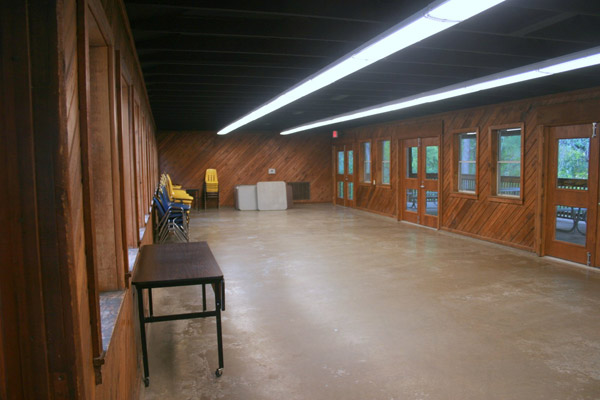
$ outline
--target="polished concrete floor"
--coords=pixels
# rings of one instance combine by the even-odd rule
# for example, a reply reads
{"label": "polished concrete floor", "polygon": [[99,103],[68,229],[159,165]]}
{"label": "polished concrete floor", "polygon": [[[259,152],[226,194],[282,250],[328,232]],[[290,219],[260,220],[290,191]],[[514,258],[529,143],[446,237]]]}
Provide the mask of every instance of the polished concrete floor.
{"label": "polished concrete floor", "polygon": [[[414,226],[364,212],[325,205],[303,205],[287,211],[256,212],[225,209],[196,213],[191,222],[192,239],[208,241],[226,277],[227,308],[223,321],[225,353],[224,376],[216,378],[217,357],[214,319],[153,323],[149,328],[150,366],[150,386],[142,389],[142,399],[224,399],[228,400],[413,399],[503,399],[600,399],[600,274],[513,249]],[[155,290],[155,313],[194,311],[201,303],[199,289],[193,288]]]}

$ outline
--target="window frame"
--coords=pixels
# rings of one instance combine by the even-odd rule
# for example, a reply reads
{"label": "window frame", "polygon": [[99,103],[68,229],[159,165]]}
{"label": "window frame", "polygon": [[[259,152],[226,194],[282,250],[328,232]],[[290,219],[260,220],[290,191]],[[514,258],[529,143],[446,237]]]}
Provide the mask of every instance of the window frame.
{"label": "window frame", "polygon": [[[372,140],[363,140],[359,141],[359,156],[358,158],[360,163],[359,170],[359,185],[366,186],[371,186],[373,179],[373,151]],[[370,163],[370,177],[369,181],[365,181],[364,177],[365,173],[365,164],[363,147],[365,143],[369,143]],[[356,162],[356,156],[354,161]]]}
{"label": "window frame", "polygon": [[[479,190],[480,186],[479,181],[480,167],[479,169],[480,151],[480,131],[479,127],[472,127],[474,128],[469,128],[451,131],[452,139],[452,191],[451,196],[479,200]],[[463,191],[459,190],[459,184],[458,180],[459,172],[460,148],[460,135],[474,132],[476,139],[475,137],[476,148],[474,165],[475,163],[475,191]]]}
{"label": "window frame", "polygon": [[[376,144],[377,148],[376,151],[376,186],[378,187],[390,189],[392,187],[393,175],[393,169],[392,154],[393,156],[392,143],[393,143],[390,137],[384,137],[376,140]],[[383,143],[387,140],[390,144],[390,152],[389,163],[390,179],[389,183],[382,183],[383,171]]]}
{"label": "window frame", "polygon": [[[495,202],[518,204],[524,204],[524,170],[525,148],[525,124],[522,122],[507,124],[489,126],[490,167],[490,193],[489,200]],[[515,196],[501,195],[497,194],[498,152],[498,142],[497,137],[498,131],[509,129],[513,128],[521,128],[521,143],[520,166],[520,192],[519,196]]]}

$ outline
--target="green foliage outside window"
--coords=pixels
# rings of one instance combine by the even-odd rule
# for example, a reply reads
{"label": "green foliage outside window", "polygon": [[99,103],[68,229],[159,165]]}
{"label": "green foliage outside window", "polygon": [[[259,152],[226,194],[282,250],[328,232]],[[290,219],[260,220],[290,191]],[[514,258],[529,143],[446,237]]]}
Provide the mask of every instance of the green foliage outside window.
{"label": "green foliage outside window", "polygon": [[573,139],[560,139],[558,149],[558,161],[557,165],[558,169],[558,178],[565,179],[588,179],[589,159],[589,138],[575,138]]}
{"label": "green foliage outside window", "polygon": [[426,174],[438,174],[439,155],[438,146],[426,146]]}
{"label": "green foliage outside window", "polygon": [[351,150],[349,151],[348,152],[348,174],[352,175],[353,173],[353,151]]}
{"label": "green foliage outside window", "polygon": [[382,152],[381,151],[382,157],[382,184],[390,184],[390,173],[391,173],[390,169],[391,147],[391,141],[387,140],[382,142],[381,146]]}

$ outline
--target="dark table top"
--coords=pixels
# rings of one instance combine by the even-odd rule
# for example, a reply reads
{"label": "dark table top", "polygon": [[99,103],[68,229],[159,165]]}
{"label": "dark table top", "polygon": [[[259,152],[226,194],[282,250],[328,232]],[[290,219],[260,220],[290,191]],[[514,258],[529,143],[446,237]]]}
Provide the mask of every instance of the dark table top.
{"label": "dark table top", "polygon": [[189,243],[174,243],[146,245],[142,247],[138,264],[133,275],[132,284],[142,287],[153,287],[187,285],[206,283],[215,283],[223,280],[223,274],[206,242],[191,242]]}

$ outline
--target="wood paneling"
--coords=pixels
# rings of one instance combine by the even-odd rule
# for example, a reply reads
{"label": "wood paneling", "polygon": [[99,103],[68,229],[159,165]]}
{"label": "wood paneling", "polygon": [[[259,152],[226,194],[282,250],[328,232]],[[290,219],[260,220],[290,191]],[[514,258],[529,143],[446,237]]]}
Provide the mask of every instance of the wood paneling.
{"label": "wood paneling", "polygon": [[[236,185],[247,184],[255,184],[260,181],[303,181],[310,182],[310,202],[330,202],[332,197],[331,156],[331,139],[327,134],[316,133],[282,136],[277,133],[234,133],[220,137],[214,132],[160,132],[157,136],[161,171],[169,173],[174,183],[181,184],[185,188],[202,188],[206,169],[211,168],[217,169],[221,205],[232,206],[234,202],[234,189]],[[276,175],[268,175],[268,168],[276,168]]]}
{"label": "wood paneling", "polygon": [[[527,111],[527,105],[521,102],[505,105],[495,106],[456,113],[449,118],[444,119],[445,144],[442,150],[444,154],[443,174],[442,178],[443,190],[444,212],[442,216],[442,227],[456,232],[467,233],[477,237],[488,238],[501,243],[509,243],[521,248],[534,249],[534,216],[537,193],[537,185],[534,166],[538,163],[537,136],[529,134],[529,130],[536,125],[533,113]],[[508,204],[489,201],[491,194],[491,171],[490,126],[524,123],[525,146],[523,199],[525,204]],[[453,164],[452,150],[453,144],[450,135],[459,130],[469,129],[478,128],[478,186],[476,198],[467,198],[457,195],[452,183],[452,175],[456,168]]]}
{"label": "wood paneling", "polygon": [[129,289],[125,295],[115,327],[111,341],[111,345],[108,350],[105,357],[105,364],[103,367],[103,376],[102,384],[96,387],[96,398],[101,399],[121,399],[126,400],[137,399],[140,386],[141,376],[136,357],[126,356],[137,348],[136,339],[137,336],[134,327],[138,320],[134,318],[134,307],[132,307],[132,294]]}
{"label": "wood paneling", "polygon": [[[116,80],[121,78],[112,71],[114,51],[118,49],[131,89],[138,93],[139,114],[145,119],[146,156],[149,161],[156,159],[156,143],[153,137],[154,127],[142,77],[123,12],[123,4],[118,0],[66,0],[59,2],[2,2],[0,6],[1,52],[0,62],[1,70],[0,161],[4,173],[0,177],[2,185],[12,195],[1,197],[7,202],[0,210],[0,226],[7,241],[2,240],[0,278],[0,399],[40,398],[136,398],[139,385],[136,337],[132,327],[134,316],[131,305],[131,291],[127,294],[103,369],[108,387],[96,386],[93,358],[99,354],[92,344],[99,331],[98,318],[89,312],[95,295],[86,268],[95,264],[90,249],[88,225],[96,195],[108,195],[109,205],[97,219],[112,221],[113,234],[107,239],[114,242],[112,269],[123,272],[123,259],[115,255],[123,250],[120,241],[121,202],[116,111]],[[87,34],[81,16],[87,13],[88,7],[95,13],[93,20],[102,27],[104,37],[110,44],[102,54],[102,79],[89,84],[89,69],[95,74],[101,63],[95,63],[89,68]],[[158,169],[149,162],[145,172],[147,210],[150,193],[158,178]],[[95,170],[104,179],[106,194],[95,192],[83,184]],[[84,154],[94,153],[94,145],[111,155],[106,163],[86,164]],[[100,112],[89,114],[91,102],[101,102],[106,106]],[[89,123],[96,129],[92,139],[100,142],[86,141]],[[96,45],[101,38],[97,35],[92,38]],[[98,82],[106,88],[98,91]]]}
{"label": "wood paneling", "polygon": [[113,155],[111,139],[110,113],[109,100],[111,93],[109,86],[109,68],[108,47],[90,47],[90,90],[92,94],[90,98],[89,128],[89,135],[93,151],[89,155],[92,162],[93,195],[92,204],[95,220],[95,228],[96,250],[100,256],[97,260],[96,268],[98,275],[99,291],[116,290],[120,288],[115,264],[120,257],[120,243],[117,243],[115,220],[115,212],[113,190],[113,182],[116,178],[113,172]]}
{"label": "wood paneling", "polygon": [[0,2],[0,165],[3,172],[0,176],[0,184],[4,188],[10,188],[11,195],[0,196],[0,266],[0,399],[47,398],[52,394],[48,361],[44,315],[44,298],[41,274],[42,265],[38,238],[39,232],[37,223],[36,206],[35,156],[34,152],[35,134],[32,115],[30,49],[27,3],[23,2]]}
{"label": "wood paneling", "polygon": [[[344,132],[341,140],[345,142],[355,142],[357,150],[357,158],[355,162],[359,172],[362,165],[360,143],[371,139],[372,153],[372,179],[377,179],[380,166],[377,147],[380,140],[391,139],[391,184],[387,186],[368,184],[356,181],[357,192],[356,201],[356,207],[365,210],[388,216],[399,216],[399,202],[399,162],[402,156],[399,152],[399,139],[438,136],[441,132],[441,123],[439,119],[433,120],[407,121],[402,123],[377,125],[349,130]],[[358,178],[361,173],[356,173]]]}
{"label": "wood paneling", "polygon": [[[397,215],[397,162],[397,153],[398,145],[394,135],[395,127],[388,125],[380,125],[369,127],[356,129],[345,132],[340,139],[340,143],[354,143],[357,152],[356,155],[355,164],[358,172],[355,176],[356,198],[355,203],[357,208],[374,212],[380,214],[393,216]],[[381,162],[378,148],[379,142],[383,140],[391,140],[391,178],[390,185],[382,185],[378,182],[380,166]],[[362,151],[360,143],[369,140],[371,141],[372,167],[371,182],[376,181],[370,184],[360,181],[361,177],[360,171],[363,162]]]}
{"label": "wood paneling", "polygon": [[[440,162],[441,183],[440,224],[441,229],[541,253],[542,249],[543,181],[544,176],[542,168],[544,152],[542,127],[548,125],[560,125],[591,122],[600,119],[600,88],[587,90],[446,113],[428,117],[357,128],[343,132],[344,140],[358,143],[362,140],[372,140],[374,145],[379,138],[392,136],[395,149],[392,153],[394,166],[403,161],[402,155],[397,153],[397,140],[408,138],[442,135]],[[492,181],[490,128],[508,124],[523,125],[524,145],[523,173],[524,179],[522,202],[500,202],[492,196]],[[476,195],[464,195],[456,192],[452,178],[455,168],[452,155],[454,133],[474,129],[478,130],[478,189]],[[373,212],[388,215],[397,215],[400,199],[394,203],[392,194],[371,185],[358,184],[357,207]],[[391,183],[397,188],[397,181]]]}

